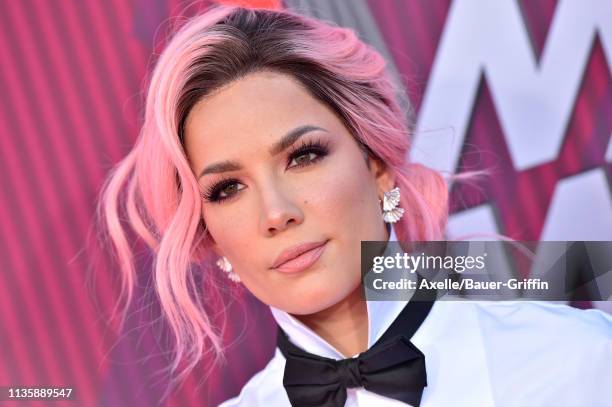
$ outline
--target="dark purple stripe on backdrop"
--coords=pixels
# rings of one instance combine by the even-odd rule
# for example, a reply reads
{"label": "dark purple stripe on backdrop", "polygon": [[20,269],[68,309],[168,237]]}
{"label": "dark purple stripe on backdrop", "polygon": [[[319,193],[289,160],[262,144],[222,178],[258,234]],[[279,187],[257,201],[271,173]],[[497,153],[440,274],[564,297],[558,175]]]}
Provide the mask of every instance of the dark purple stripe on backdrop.
{"label": "dark purple stripe on backdrop", "polygon": [[[91,376],[86,374],[82,359],[75,360],[67,349],[71,342],[73,346],[77,344],[75,336],[70,334],[70,322],[61,317],[67,313],[66,305],[77,304],[72,300],[62,308],[62,301],[73,298],[73,292],[65,287],[57,287],[57,291],[47,289],[56,285],[57,273],[66,273],[66,265],[60,258],[69,258],[72,246],[69,238],[76,238],[71,234],[60,235],[53,239],[45,239],[46,233],[41,228],[48,221],[52,222],[54,229],[59,230],[66,228],[66,224],[59,225],[60,219],[51,212],[44,215],[40,212],[45,209],[67,211],[67,205],[60,204],[55,190],[61,187],[52,181],[50,169],[61,167],[56,160],[58,155],[51,146],[47,137],[39,137],[39,144],[34,144],[32,134],[46,134],[46,128],[41,127],[44,121],[49,121],[48,114],[41,105],[44,101],[44,97],[24,97],[41,93],[32,87],[43,75],[30,71],[40,65],[33,62],[34,55],[13,50],[13,63],[20,64],[18,73],[26,72],[34,84],[27,79],[19,81],[25,89],[25,94],[14,88],[15,83],[7,83],[12,95],[10,109],[14,107],[18,109],[11,115],[27,128],[20,130],[17,126],[11,134],[15,135],[5,141],[14,143],[19,151],[10,159],[18,157],[19,167],[11,171],[18,185],[13,190],[18,191],[22,188],[28,188],[20,196],[19,210],[13,216],[24,216],[23,231],[29,235],[22,242],[23,249],[35,249],[34,253],[21,253],[30,262],[27,269],[14,274],[14,278],[22,284],[22,297],[28,299],[27,304],[30,310],[24,317],[35,323],[43,324],[42,332],[35,337],[39,339],[48,338],[52,345],[44,348],[43,359],[54,360],[54,375],[46,378],[47,381],[76,379],[77,375],[72,370],[77,369],[84,378]],[[24,30],[18,31],[24,26],[22,12],[8,8],[10,12],[2,17],[5,27],[11,32],[17,33],[23,38],[27,38]],[[35,173],[27,173],[27,168],[34,165]],[[88,390],[89,383],[85,382],[82,386],[84,391]],[[57,365],[66,362],[70,364],[59,369]],[[43,120],[32,120],[33,116]],[[31,335],[27,331],[20,335]],[[60,297],[60,290],[65,292]],[[61,218],[74,219],[67,216]],[[38,293],[34,297],[31,292]],[[46,161],[46,166],[40,166]],[[37,230],[42,233],[34,234]]]}
{"label": "dark purple stripe on backdrop", "polygon": [[368,0],[368,4],[382,34],[396,66],[403,80],[416,112],[418,113],[424,92],[426,83],[432,67],[437,47],[450,5],[450,0],[433,0],[425,2],[409,1],[388,1]]}
{"label": "dark purple stripe on backdrop", "polygon": [[[54,190],[61,190],[60,183],[70,187],[71,202],[76,201],[79,195],[84,198],[82,191],[85,185],[92,185],[96,181],[84,179],[83,174],[87,174],[87,163],[91,164],[98,161],[93,155],[86,157],[87,162],[79,161],[83,150],[76,147],[89,144],[75,142],[69,139],[80,137],[80,132],[77,128],[69,125],[69,121],[57,120],[66,114],[70,118],[79,116],[78,112],[70,112],[64,102],[68,97],[57,97],[70,88],[71,81],[64,77],[65,67],[56,57],[62,55],[61,50],[56,53],[48,51],[54,48],[53,37],[47,32],[40,36],[46,42],[36,42],[36,54],[46,61],[43,71],[34,73],[35,77],[61,79],[66,81],[61,83],[53,79],[45,82],[48,86],[41,89],[42,93],[49,93],[38,99],[44,103],[43,113],[48,115],[48,122],[53,124],[46,133],[39,133],[47,135],[51,146],[58,149],[53,157],[75,157],[73,166],[68,166],[73,160],[59,160],[60,165],[54,165],[60,172],[51,175],[55,182]],[[64,255],[56,271],[45,270],[56,284],[62,284],[57,290],[48,291],[58,294],[58,306],[82,303],[87,299],[80,296],[83,291],[83,270],[69,263],[82,247],[82,238],[78,237],[86,227],[92,212],[87,210],[86,200],[81,204],[77,204],[77,209],[81,209],[81,214],[66,204],[62,205],[78,217],[67,214],[59,220],[66,223],[72,219],[77,224],[66,235],[73,240]],[[87,344],[97,345],[100,336],[90,328],[93,315],[90,309],[85,307],[73,307],[70,312],[57,313],[56,317],[62,320],[61,325],[66,327],[66,332],[70,351],[67,358],[75,361],[75,367],[81,365],[78,369],[88,369],[77,374],[79,380],[93,377],[90,372],[95,372],[97,368],[95,347]],[[33,13],[24,13],[28,20],[28,27],[45,27],[45,23],[48,19],[35,11],[40,9],[35,7]],[[62,280],[57,279],[58,272],[63,276]]]}

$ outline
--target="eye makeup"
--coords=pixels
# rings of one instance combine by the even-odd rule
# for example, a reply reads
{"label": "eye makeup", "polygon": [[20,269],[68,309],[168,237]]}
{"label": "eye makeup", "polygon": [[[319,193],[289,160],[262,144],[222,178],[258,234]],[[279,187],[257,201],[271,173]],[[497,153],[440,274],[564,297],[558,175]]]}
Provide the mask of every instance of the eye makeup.
{"label": "eye makeup", "polygon": [[[286,169],[299,169],[313,165],[326,157],[329,153],[329,141],[318,138],[308,140],[302,139],[297,144],[297,146],[293,147],[287,155],[286,162]],[[220,203],[235,196],[238,192],[245,188],[236,188],[241,184],[239,180],[233,177],[229,177],[215,182],[202,193],[202,197],[206,202],[215,203]],[[295,159],[296,164],[291,165]],[[307,161],[302,158],[307,156]]]}

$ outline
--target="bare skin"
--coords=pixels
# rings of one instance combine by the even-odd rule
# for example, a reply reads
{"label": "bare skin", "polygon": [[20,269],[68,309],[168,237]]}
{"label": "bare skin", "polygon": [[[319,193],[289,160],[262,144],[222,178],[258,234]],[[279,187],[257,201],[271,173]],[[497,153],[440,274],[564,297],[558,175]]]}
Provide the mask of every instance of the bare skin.
{"label": "bare skin", "polygon": [[[269,71],[258,71],[232,82],[198,102],[190,112],[185,125],[185,150],[203,196],[202,215],[216,254],[227,258],[247,289],[263,302],[292,314],[347,357],[367,349],[368,324],[366,303],[360,299],[360,243],[366,240],[388,240],[388,232],[382,219],[379,199],[394,186],[394,179],[383,163],[371,157],[366,157],[353,136],[335,112],[314,97],[292,76]],[[284,249],[306,242],[327,242],[320,258],[307,270],[295,274],[282,273],[271,266]],[[273,147],[288,133],[305,126],[310,126],[297,141],[273,152]],[[241,166],[203,174],[205,168],[227,161],[235,162]],[[313,143],[319,146],[314,150],[303,150]]]}
{"label": "bare skin", "polygon": [[326,309],[314,314],[306,315],[293,315],[299,320],[319,335],[346,357],[351,357],[367,350],[368,338],[368,319],[366,302],[362,300],[359,288],[343,300],[336,304]]}

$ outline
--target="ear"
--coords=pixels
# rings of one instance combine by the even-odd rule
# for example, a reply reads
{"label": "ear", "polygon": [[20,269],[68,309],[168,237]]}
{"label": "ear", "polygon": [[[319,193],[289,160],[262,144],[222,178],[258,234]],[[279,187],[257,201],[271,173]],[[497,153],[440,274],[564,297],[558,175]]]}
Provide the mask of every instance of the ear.
{"label": "ear", "polygon": [[214,253],[217,257],[223,257],[223,253],[220,249],[218,245],[216,243],[212,243],[211,246],[211,248]]}
{"label": "ear", "polygon": [[395,184],[395,178],[389,169],[389,168],[382,160],[370,156],[368,159],[368,167],[377,185],[378,193],[380,199],[382,200],[383,194],[388,191],[394,188]]}
{"label": "ear", "polygon": [[209,246],[210,248],[217,257],[222,257],[223,253],[219,246],[212,236],[208,230],[204,233],[206,233],[206,238],[209,242]]}

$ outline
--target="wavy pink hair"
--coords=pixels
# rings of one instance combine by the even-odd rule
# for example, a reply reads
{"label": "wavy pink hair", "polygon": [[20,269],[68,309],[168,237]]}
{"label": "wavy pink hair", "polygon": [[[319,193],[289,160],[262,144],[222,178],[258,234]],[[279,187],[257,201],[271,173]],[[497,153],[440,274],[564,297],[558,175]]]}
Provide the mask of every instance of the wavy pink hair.
{"label": "wavy pink hair", "polygon": [[[205,353],[221,359],[223,355],[223,326],[215,326],[211,312],[206,310],[206,302],[219,297],[222,282],[213,276],[220,273],[215,269],[206,229],[201,214],[201,197],[196,178],[190,168],[182,143],[184,120],[196,102],[224,84],[259,69],[268,69],[293,75],[316,97],[336,112],[364,151],[385,163],[395,176],[406,212],[395,228],[399,240],[439,240],[443,237],[448,215],[448,187],[441,175],[421,165],[407,162],[410,140],[409,110],[400,106],[397,89],[385,68],[385,61],[378,52],[358,39],[354,31],[287,11],[217,6],[189,20],[173,35],[160,55],[148,84],[144,122],[135,145],[126,157],[113,168],[102,189],[98,209],[101,225],[108,236],[121,271],[122,280],[121,301],[124,314],[132,299],[135,282],[134,254],[128,234],[131,230],[154,251],[153,271],[155,288],[165,317],[172,331],[176,350],[171,368],[179,380],[189,373]],[[194,269],[201,268],[204,277],[200,288],[195,284]],[[182,362],[186,362],[183,370],[177,370]]]}

